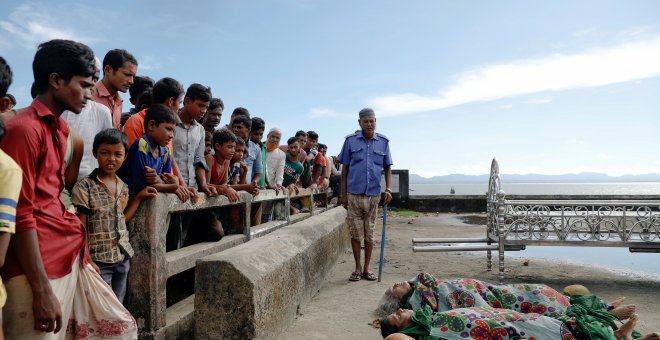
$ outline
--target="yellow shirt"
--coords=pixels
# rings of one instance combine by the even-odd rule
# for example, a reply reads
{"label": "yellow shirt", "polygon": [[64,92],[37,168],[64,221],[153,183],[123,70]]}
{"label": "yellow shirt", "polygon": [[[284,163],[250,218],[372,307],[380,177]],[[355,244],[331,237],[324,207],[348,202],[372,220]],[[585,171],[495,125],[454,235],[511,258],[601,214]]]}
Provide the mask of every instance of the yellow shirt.
{"label": "yellow shirt", "polygon": [[[15,233],[16,207],[18,200],[22,183],[22,171],[15,161],[0,149],[0,233]],[[6,292],[0,278],[0,308],[5,305],[6,297]]]}

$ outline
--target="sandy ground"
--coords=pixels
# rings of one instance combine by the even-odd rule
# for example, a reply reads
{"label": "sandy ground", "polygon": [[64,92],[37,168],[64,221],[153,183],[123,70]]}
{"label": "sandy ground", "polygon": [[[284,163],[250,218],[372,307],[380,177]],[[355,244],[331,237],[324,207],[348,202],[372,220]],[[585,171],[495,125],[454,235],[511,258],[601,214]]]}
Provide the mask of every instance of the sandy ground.
{"label": "sandy ground", "polygon": [[[379,331],[370,325],[376,317],[373,311],[384,291],[393,283],[409,279],[422,270],[443,278],[469,277],[497,283],[497,261],[494,253],[493,272],[486,271],[486,252],[460,253],[412,253],[411,241],[412,237],[485,237],[485,226],[466,224],[460,217],[475,214],[433,214],[411,219],[389,215],[382,282],[359,281],[351,282],[347,280],[354,267],[354,261],[350,249],[342,256],[318,293],[309,303],[301,307],[297,319],[279,339],[381,339]],[[641,319],[636,328],[644,334],[660,329],[660,281],[614,273],[601,269],[567,264],[559,261],[547,261],[532,259],[526,267],[521,259],[505,261],[507,283],[519,282],[544,283],[560,291],[567,285],[577,283],[585,285],[595,294],[607,300],[625,295],[627,303],[635,304]],[[382,223],[382,218],[377,222],[376,243],[370,268],[377,275]],[[524,251],[513,254],[524,256]]]}

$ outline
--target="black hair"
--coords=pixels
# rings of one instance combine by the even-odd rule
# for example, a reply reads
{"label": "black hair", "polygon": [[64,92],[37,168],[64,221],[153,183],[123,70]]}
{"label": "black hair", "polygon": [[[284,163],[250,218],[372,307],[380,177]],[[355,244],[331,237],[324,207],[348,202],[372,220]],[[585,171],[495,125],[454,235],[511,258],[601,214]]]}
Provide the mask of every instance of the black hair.
{"label": "black hair", "polygon": [[287,140],[287,145],[290,145],[294,143],[298,142],[298,138],[296,137],[292,137]]}
{"label": "black hair", "polygon": [[96,134],[93,143],[93,153],[96,153],[98,149],[101,144],[108,144],[112,145],[121,144],[124,146],[126,154],[128,151],[128,143],[127,136],[122,132],[116,129],[112,128],[108,128],[103,130]]}
{"label": "black hair", "polygon": [[244,115],[236,115],[232,123],[233,125],[238,124],[242,124],[249,129],[251,129],[252,123],[249,117]]}
{"label": "black hair", "polygon": [[391,334],[399,332],[402,329],[399,327],[397,327],[391,324],[387,321],[387,318],[382,318],[380,321],[380,325],[381,335],[384,339],[385,338]]}
{"label": "black hair", "polygon": [[251,131],[264,130],[265,128],[265,122],[262,118],[258,117],[255,117],[251,119]]}
{"label": "black hair", "polygon": [[12,94],[8,93],[7,92],[6,97],[10,99],[10,100],[14,106],[18,103],[17,102],[15,98]]}
{"label": "black hair", "polygon": [[135,107],[138,111],[139,109],[140,111],[143,106],[148,108],[149,107],[153,104],[153,94],[152,89],[147,89],[147,90],[143,92],[135,106]]}
{"label": "black hair", "polygon": [[219,107],[222,110],[224,110],[224,102],[219,98],[212,98],[209,104],[209,106],[207,110],[213,110]]}
{"label": "black hair", "polygon": [[250,118],[250,114],[248,110],[246,108],[240,107],[238,107],[233,110],[232,115],[236,116],[240,115],[244,115],[248,117],[248,119]]}
{"label": "black hair", "polygon": [[307,132],[307,135],[308,139],[312,139],[313,140],[318,141],[319,136],[315,131],[311,131],[311,130]]}
{"label": "black hair", "polygon": [[210,131],[205,131],[205,141],[212,141],[213,139],[213,133],[209,132]]}
{"label": "black hair", "polygon": [[9,88],[13,80],[13,74],[10,67],[4,58],[0,56],[0,97],[4,97],[6,95]]}
{"label": "black hair", "polygon": [[213,134],[213,145],[219,144],[222,145],[226,143],[231,141],[236,142],[238,138],[230,131],[227,129],[222,129],[215,131]]}
{"label": "black hair", "polygon": [[303,131],[304,130],[300,130],[296,132],[295,137],[298,137],[302,135],[307,136],[307,132]]}
{"label": "black hair", "polygon": [[188,88],[185,94],[184,98],[188,98],[192,101],[199,99],[205,102],[210,102],[212,98],[211,90],[210,88],[196,83],[192,83]]}
{"label": "black hair", "polygon": [[114,72],[115,71],[123,66],[127,62],[138,66],[138,62],[132,54],[127,51],[123,49],[113,49],[108,51],[105,56],[102,63],[103,69],[106,66],[110,66]]}
{"label": "black hair", "polygon": [[30,89],[30,94],[32,99],[34,99],[36,98],[38,94],[37,91],[36,84],[37,83],[33,82]]}
{"label": "black hair", "polygon": [[178,99],[184,92],[183,86],[176,80],[169,77],[165,77],[156,82],[152,90],[153,102],[157,104],[163,104],[169,98]]}
{"label": "black hair", "polygon": [[0,122],[0,143],[4,137],[6,129],[5,128],[4,123],[1,119]]}
{"label": "black hair", "polygon": [[147,90],[153,88],[154,84],[154,80],[147,76],[135,76],[133,84],[130,86],[129,90],[130,98],[136,98]]}
{"label": "black hair", "polygon": [[317,147],[318,150],[325,149],[323,150],[327,150],[327,146],[324,144],[318,144]]}
{"label": "black hair", "polygon": [[75,76],[92,77],[97,70],[92,50],[87,46],[81,43],[69,40],[54,39],[39,45],[32,64],[34,78],[37,94],[45,93],[49,87],[49,79],[51,74],[57,73],[61,79],[68,83]]}
{"label": "black hair", "polygon": [[162,104],[153,104],[147,109],[144,120],[144,127],[146,132],[148,130],[148,126],[150,121],[154,121],[156,126],[160,125],[162,123],[176,123],[176,119],[174,115],[170,109],[166,106]]}

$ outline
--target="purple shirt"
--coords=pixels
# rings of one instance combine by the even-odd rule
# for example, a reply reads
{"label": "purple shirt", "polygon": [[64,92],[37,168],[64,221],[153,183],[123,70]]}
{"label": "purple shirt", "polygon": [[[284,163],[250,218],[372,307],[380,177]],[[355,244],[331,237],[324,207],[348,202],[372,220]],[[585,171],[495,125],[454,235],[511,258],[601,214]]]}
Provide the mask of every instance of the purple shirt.
{"label": "purple shirt", "polygon": [[363,137],[362,133],[359,132],[346,137],[344,144],[338,158],[343,165],[348,166],[347,189],[349,193],[358,195],[377,196],[381,193],[380,181],[383,168],[393,164],[389,148],[389,140],[383,135],[376,133],[371,139],[367,140]]}

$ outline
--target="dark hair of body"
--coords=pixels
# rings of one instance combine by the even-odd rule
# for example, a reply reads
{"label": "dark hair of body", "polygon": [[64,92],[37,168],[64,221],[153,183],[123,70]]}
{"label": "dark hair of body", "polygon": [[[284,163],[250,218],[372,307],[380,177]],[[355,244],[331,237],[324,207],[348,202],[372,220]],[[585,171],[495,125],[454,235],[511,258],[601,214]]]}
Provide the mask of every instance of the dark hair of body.
{"label": "dark hair of body", "polygon": [[113,71],[117,71],[119,68],[123,67],[126,62],[128,62],[136,66],[139,64],[133,55],[127,51],[123,49],[113,49],[108,51],[105,56],[102,63],[103,67],[107,66],[111,67]]}
{"label": "dark hair of body", "polygon": [[390,324],[387,320],[387,318],[382,318],[380,321],[380,325],[381,335],[384,339],[385,338],[391,334],[399,332],[402,329],[400,328]]}
{"label": "dark hair of body", "polygon": [[295,136],[296,138],[300,136],[307,136],[307,132],[303,131],[304,130],[300,130],[296,132]]}
{"label": "dark hair of body", "polygon": [[186,98],[192,101],[199,99],[205,102],[210,102],[212,98],[211,89],[208,87],[195,83],[189,86],[185,94],[184,99]]}
{"label": "dark hair of body", "polygon": [[57,73],[61,79],[68,83],[75,76],[90,77],[94,75],[97,69],[95,64],[93,52],[89,47],[81,43],[69,40],[54,39],[39,45],[32,64],[35,86],[37,95],[48,91],[50,74]]}
{"label": "dark hair of body", "polygon": [[150,107],[153,103],[153,98],[152,89],[147,89],[140,97],[139,101],[136,104],[136,108],[137,110],[141,110],[142,108],[146,108]]}
{"label": "dark hair of body", "polygon": [[233,110],[232,115],[236,116],[240,115],[244,115],[250,118],[250,114],[248,110],[246,108],[240,107],[238,107]]}
{"label": "dark hair of body", "polygon": [[109,128],[103,130],[96,134],[93,143],[93,153],[95,154],[101,144],[107,144],[112,145],[121,144],[124,146],[126,154],[128,151],[128,143],[127,136],[119,130],[113,128]]}
{"label": "dark hair of body", "polygon": [[209,106],[207,110],[213,110],[219,107],[220,108],[223,110],[224,110],[224,102],[219,98],[212,98],[209,104]]}
{"label": "dark hair of body", "polygon": [[157,104],[163,104],[169,98],[178,99],[184,92],[182,85],[176,80],[170,77],[166,77],[157,81],[154,85],[152,90],[152,94],[153,102]]}
{"label": "dark hair of body", "polygon": [[222,145],[228,142],[237,142],[238,138],[230,131],[227,129],[222,129],[215,131],[213,134],[213,145],[219,144]]}
{"label": "dark hair of body", "polygon": [[130,86],[129,90],[130,98],[137,98],[141,94],[148,90],[153,88],[154,84],[154,80],[147,76],[135,76],[133,84]]}
{"label": "dark hair of body", "polygon": [[4,58],[0,56],[0,97],[3,97],[7,95],[7,92],[13,80],[13,74],[10,67]]}
{"label": "dark hair of body", "polygon": [[233,123],[231,124],[242,124],[249,129],[251,129],[252,125],[252,122],[250,118],[244,115],[237,115],[234,119]]}
{"label": "dark hair of body", "polygon": [[264,130],[265,128],[265,122],[262,118],[258,117],[255,117],[251,119],[251,131]]}
{"label": "dark hair of body", "polygon": [[319,136],[318,135],[315,131],[308,131],[307,134],[308,139],[311,139],[315,141],[318,141]]}
{"label": "dark hair of body", "polygon": [[145,131],[148,131],[149,121],[154,121],[155,127],[163,123],[176,123],[176,119],[174,115],[170,109],[166,106],[162,104],[152,104],[147,110],[145,115],[144,124]]}
{"label": "dark hair of body", "polygon": [[290,144],[296,143],[298,142],[298,138],[296,137],[290,137],[287,141],[287,145],[292,145]]}

